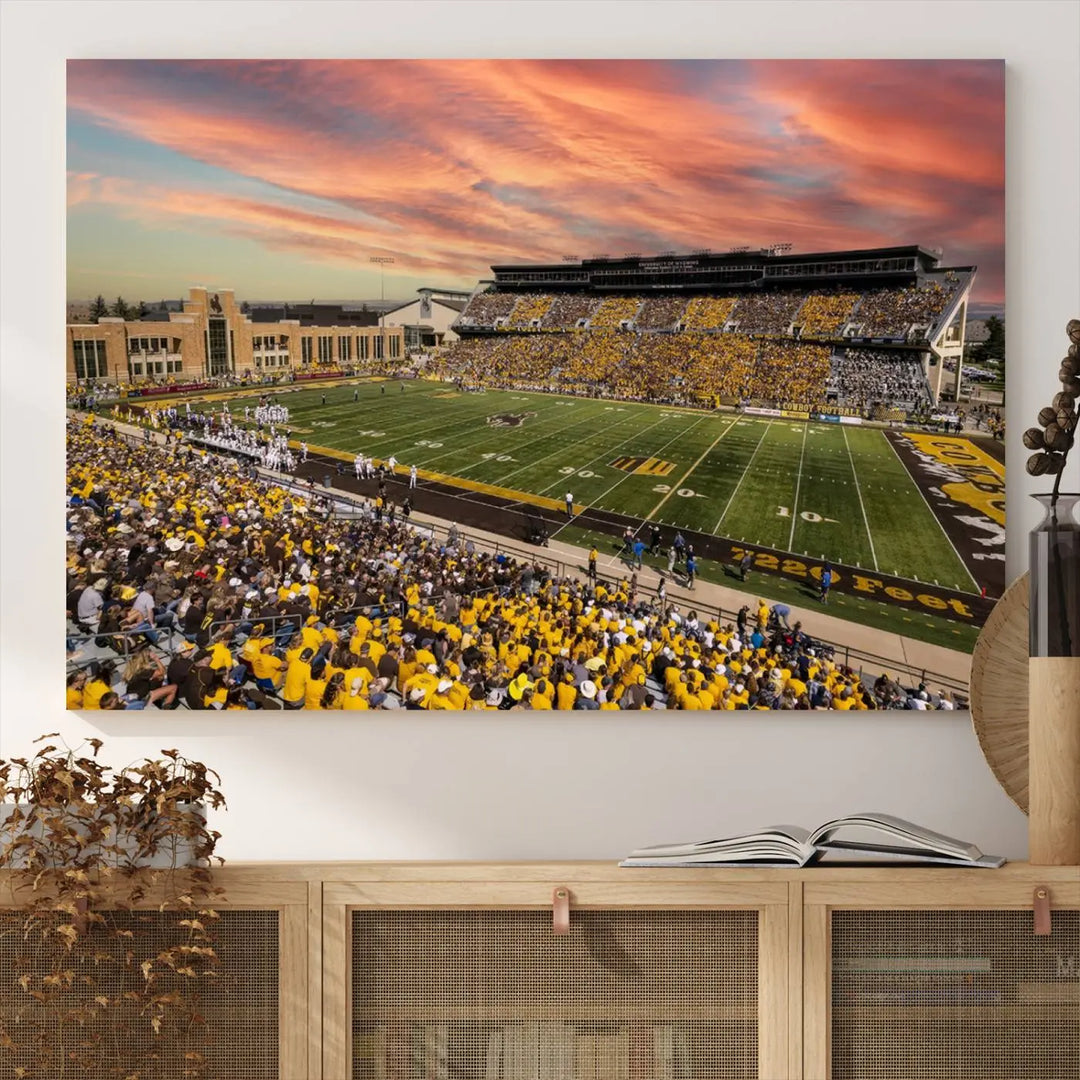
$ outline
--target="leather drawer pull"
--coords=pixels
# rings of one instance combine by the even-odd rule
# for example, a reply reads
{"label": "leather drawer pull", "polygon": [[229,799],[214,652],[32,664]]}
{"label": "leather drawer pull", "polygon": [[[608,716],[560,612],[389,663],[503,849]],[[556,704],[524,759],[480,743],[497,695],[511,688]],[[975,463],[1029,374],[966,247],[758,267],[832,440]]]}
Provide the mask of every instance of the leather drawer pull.
{"label": "leather drawer pull", "polygon": [[1052,924],[1049,889],[1044,886],[1037,886],[1034,891],[1033,903],[1034,925],[1034,936],[1050,936],[1052,929]]}
{"label": "leather drawer pull", "polygon": [[569,890],[564,887],[557,887],[553,893],[553,933],[558,936],[567,936],[570,932],[570,924],[569,907],[570,897]]}

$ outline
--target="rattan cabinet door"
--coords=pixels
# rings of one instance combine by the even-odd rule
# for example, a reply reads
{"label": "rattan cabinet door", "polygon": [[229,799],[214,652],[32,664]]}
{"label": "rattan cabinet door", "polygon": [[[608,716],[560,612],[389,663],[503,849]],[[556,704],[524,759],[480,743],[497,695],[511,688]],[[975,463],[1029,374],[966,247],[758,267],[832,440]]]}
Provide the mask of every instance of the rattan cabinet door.
{"label": "rattan cabinet door", "polygon": [[1031,910],[833,910],[828,913],[831,964],[829,1030],[831,1080],[1057,1080],[1080,1075],[1080,910],[1055,910],[1051,936],[1034,936]]}
{"label": "rattan cabinet door", "polygon": [[[222,909],[208,931],[219,962],[210,967],[214,976],[200,979],[192,1023],[166,1023],[155,1032],[152,1011],[133,1005],[95,1009],[94,996],[123,1003],[125,993],[144,989],[144,975],[137,960],[155,957],[161,950],[183,944],[188,932],[177,924],[177,916],[156,911],[103,911],[104,924],[90,923],[85,941],[93,947],[66,952],[61,940],[43,946],[40,934],[24,933],[24,917],[17,911],[0,912],[0,1076],[46,1078],[77,1076],[84,1080],[113,1080],[117,1077],[139,1076],[139,1080],[186,1080],[199,1060],[204,1058],[207,1075],[232,1080],[278,1080],[283,1075],[280,1054],[281,911]],[[59,969],[62,982],[50,1004],[34,998],[25,989]],[[165,995],[190,986],[185,976],[164,971],[155,990]],[[19,984],[25,974],[34,981]]]}
{"label": "rattan cabinet door", "polygon": [[758,1077],[759,911],[750,910],[575,911],[567,937],[553,934],[551,910],[456,910],[350,910],[349,979],[353,1080],[747,1080]]}

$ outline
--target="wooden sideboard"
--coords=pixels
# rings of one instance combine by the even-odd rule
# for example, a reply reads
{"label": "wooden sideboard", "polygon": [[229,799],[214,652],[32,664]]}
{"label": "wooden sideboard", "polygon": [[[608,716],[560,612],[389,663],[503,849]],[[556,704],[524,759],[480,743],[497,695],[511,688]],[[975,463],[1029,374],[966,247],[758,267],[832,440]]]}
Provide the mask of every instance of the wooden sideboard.
{"label": "wooden sideboard", "polygon": [[[235,974],[237,995],[207,1019],[220,1024],[218,1075],[227,1080],[696,1080],[975,1080],[1059,1080],[1080,1070],[1080,868],[1010,864],[996,871],[889,867],[743,870],[620,869],[613,863],[238,863],[219,870],[222,968]],[[0,1015],[11,1017],[20,991],[0,944]],[[1032,910],[1035,889],[1046,889],[1052,911],[1052,934],[1035,936]],[[569,894],[569,933],[555,933],[555,891]],[[9,893],[0,874],[0,903]]]}

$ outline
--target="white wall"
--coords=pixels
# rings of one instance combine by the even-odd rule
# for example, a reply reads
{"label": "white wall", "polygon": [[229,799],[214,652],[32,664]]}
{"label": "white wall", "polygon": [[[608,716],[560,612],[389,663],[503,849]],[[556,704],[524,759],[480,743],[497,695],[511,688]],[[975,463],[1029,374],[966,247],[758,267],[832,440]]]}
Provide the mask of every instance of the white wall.
{"label": "white wall", "polygon": [[985,766],[966,715],[928,714],[718,716],[712,715],[366,719],[170,714],[84,721],[63,711],[61,686],[62,534],[63,177],[64,57],[347,55],[355,41],[371,56],[675,56],[1007,58],[1008,64],[1008,259],[1010,577],[1023,569],[1025,534],[1033,522],[1019,434],[1053,392],[1067,318],[1080,315],[1080,200],[1077,196],[1080,6],[1029,1],[989,3],[743,4],[544,4],[530,13],[511,3],[404,5],[316,5],[183,4],[128,5],[8,3],[3,7],[2,302],[2,651],[0,655],[0,755],[25,753],[36,734],[59,730],[71,741],[94,733],[104,736],[116,764],[173,745],[219,769],[232,809],[220,822],[229,859],[608,858],[644,842],[697,837],[779,820],[812,824],[840,812],[878,807],[907,815],[1011,857],[1026,854],[1026,820],[1008,801]]}

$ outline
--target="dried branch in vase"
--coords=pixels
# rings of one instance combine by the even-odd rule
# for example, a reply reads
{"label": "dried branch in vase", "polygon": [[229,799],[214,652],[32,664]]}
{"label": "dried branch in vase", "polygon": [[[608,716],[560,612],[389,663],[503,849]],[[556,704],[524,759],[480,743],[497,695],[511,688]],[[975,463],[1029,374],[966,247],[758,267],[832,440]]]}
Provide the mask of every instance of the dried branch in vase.
{"label": "dried branch in vase", "polygon": [[1034,476],[1055,475],[1051,506],[1056,505],[1061,479],[1069,453],[1074,443],[1078,417],[1077,400],[1080,396],[1080,319],[1072,319],[1067,325],[1067,333],[1071,342],[1067,354],[1061,362],[1058,375],[1063,389],[1055,395],[1050,406],[1043,408],[1038,415],[1038,427],[1031,427],[1024,432],[1023,439],[1025,447],[1036,452],[1029,457],[1026,467],[1028,473]]}

